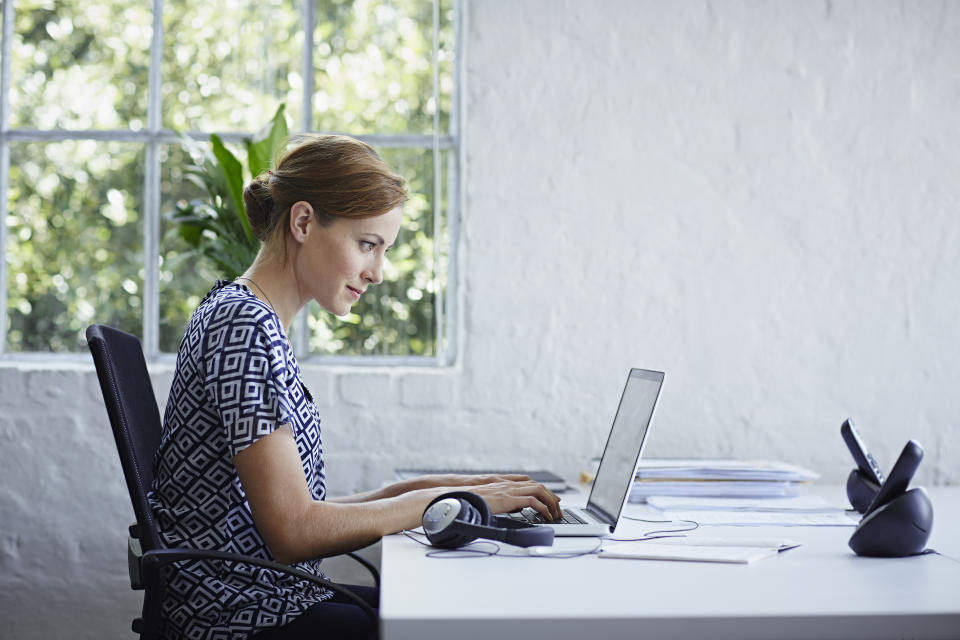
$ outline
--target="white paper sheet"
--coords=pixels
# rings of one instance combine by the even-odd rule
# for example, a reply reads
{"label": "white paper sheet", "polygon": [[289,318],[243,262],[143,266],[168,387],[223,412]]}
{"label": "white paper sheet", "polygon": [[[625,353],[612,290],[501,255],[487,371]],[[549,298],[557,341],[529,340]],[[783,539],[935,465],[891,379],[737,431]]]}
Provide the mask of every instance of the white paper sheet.
{"label": "white paper sheet", "polygon": [[748,564],[777,554],[779,549],[768,547],[713,546],[701,546],[651,543],[645,542],[611,542],[605,544],[599,558],[616,558],[705,562]]}
{"label": "white paper sheet", "polygon": [[845,512],[835,513],[781,512],[716,511],[693,510],[687,511],[671,510],[663,512],[664,517],[674,520],[688,520],[696,522],[701,525],[728,525],[759,526],[764,525],[787,526],[856,526],[859,520],[849,515]]}
{"label": "white paper sheet", "polygon": [[688,511],[697,510],[720,511],[763,511],[786,512],[839,513],[844,512],[843,508],[830,505],[825,499],[819,496],[802,496],[779,498],[728,498],[673,496],[652,496],[647,499],[647,503],[654,507],[663,511],[672,511],[681,510]]}

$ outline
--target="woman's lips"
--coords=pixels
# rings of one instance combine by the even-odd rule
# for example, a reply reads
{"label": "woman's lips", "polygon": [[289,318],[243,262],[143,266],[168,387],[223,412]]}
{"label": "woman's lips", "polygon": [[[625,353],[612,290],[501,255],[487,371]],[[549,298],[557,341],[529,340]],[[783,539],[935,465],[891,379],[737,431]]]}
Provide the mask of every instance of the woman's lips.
{"label": "woman's lips", "polygon": [[363,293],[363,291],[354,288],[349,286],[347,286],[347,288],[355,298],[357,300],[359,300]]}

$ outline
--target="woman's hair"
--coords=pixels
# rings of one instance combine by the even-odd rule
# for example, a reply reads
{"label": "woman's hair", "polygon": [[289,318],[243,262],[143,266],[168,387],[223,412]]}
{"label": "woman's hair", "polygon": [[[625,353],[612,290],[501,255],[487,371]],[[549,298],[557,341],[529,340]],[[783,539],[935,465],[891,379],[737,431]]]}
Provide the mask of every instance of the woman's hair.
{"label": "woman's hair", "polygon": [[328,226],[338,218],[367,218],[382,215],[403,204],[408,199],[404,180],[392,171],[369,145],[347,136],[329,135],[311,135],[296,139],[297,144],[285,153],[272,171],[262,173],[246,185],[243,194],[247,215],[256,238],[264,242],[285,231],[292,205],[302,200],[313,206],[316,221],[322,226]]}

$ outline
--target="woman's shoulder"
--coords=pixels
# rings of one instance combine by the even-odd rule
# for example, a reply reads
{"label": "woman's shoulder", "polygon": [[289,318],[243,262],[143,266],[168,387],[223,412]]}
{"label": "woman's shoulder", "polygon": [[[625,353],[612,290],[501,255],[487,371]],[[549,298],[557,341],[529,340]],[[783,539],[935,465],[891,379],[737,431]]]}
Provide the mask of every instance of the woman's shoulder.
{"label": "woman's shoulder", "polygon": [[244,285],[226,280],[218,280],[200,303],[194,318],[203,328],[203,332],[209,336],[214,333],[226,339],[240,339],[245,337],[250,340],[260,340],[265,338],[269,343],[285,343],[284,334],[280,327],[279,319],[270,305],[256,297],[251,290]]}

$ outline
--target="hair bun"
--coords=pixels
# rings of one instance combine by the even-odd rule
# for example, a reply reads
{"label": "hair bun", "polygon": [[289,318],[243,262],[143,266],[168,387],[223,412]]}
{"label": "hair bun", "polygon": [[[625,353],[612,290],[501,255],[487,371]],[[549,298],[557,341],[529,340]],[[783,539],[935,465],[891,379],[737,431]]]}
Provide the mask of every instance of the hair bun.
{"label": "hair bun", "polygon": [[270,173],[263,173],[247,184],[243,192],[243,197],[246,209],[246,214],[254,234],[261,241],[265,241],[269,234],[274,206],[274,201],[269,183]]}

